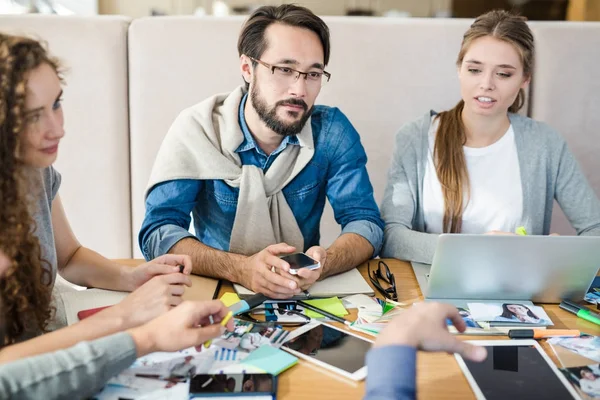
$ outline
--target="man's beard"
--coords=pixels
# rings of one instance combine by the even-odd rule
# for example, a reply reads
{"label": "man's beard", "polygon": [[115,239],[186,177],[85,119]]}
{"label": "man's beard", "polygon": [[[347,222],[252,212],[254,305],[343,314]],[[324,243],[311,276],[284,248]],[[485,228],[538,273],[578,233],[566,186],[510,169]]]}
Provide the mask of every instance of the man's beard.
{"label": "man's beard", "polygon": [[[276,133],[283,136],[290,136],[299,134],[302,130],[312,112],[313,106],[309,110],[306,103],[300,99],[291,98],[284,100],[278,101],[271,109],[261,97],[255,80],[253,83],[250,95],[251,104],[256,111],[260,119],[264,122],[267,127]],[[277,108],[282,105],[286,104],[302,106],[304,112],[301,118],[295,122],[290,123],[286,123],[280,120],[277,115]],[[295,111],[287,111],[290,115],[294,116],[300,112]]]}

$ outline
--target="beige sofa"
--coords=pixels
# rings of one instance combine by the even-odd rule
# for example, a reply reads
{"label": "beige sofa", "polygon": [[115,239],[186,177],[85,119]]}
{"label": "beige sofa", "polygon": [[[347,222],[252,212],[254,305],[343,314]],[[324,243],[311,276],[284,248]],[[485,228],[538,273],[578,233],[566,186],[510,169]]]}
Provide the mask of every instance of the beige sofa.
{"label": "beige sofa", "polygon": [[[143,194],[157,150],[169,126],[179,111],[215,93],[229,91],[241,83],[236,44],[243,18],[152,17],[133,20],[117,17],[79,18],[23,16],[0,18],[0,30],[33,34],[46,38],[52,52],[59,56],[69,68],[64,103],[67,134],[56,165],[64,177],[61,195],[75,232],[83,243],[110,257],[140,257],[137,236],[144,214]],[[454,64],[463,34],[470,20],[400,19],[329,17],[327,21],[332,33],[331,81],[322,91],[317,103],[336,106],[346,113],[359,132],[369,158],[368,167],[378,203],[382,197],[393,148],[394,134],[401,125],[420,116],[431,108],[439,110],[451,107],[459,100],[459,88]],[[538,60],[526,112],[534,118],[548,122],[564,135],[588,177],[600,196],[600,81],[600,52],[600,23],[549,23],[531,22],[537,40]],[[328,246],[340,232],[328,205],[322,224],[322,243]],[[566,219],[557,211],[553,229],[562,233],[572,232]]]}

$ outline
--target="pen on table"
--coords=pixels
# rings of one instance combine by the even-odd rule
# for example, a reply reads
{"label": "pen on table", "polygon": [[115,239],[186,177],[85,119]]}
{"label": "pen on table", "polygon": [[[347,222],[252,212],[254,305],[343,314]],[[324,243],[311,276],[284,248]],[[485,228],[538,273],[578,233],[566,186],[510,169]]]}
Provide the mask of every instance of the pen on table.
{"label": "pen on table", "polygon": [[553,337],[578,337],[582,334],[578,330],[554,329],[511,329],[508,333],[509,338],[514,339],[539,339]]}
{"label": "pen on table", "polygon": [[[230,310],[220,323],[221,326],[225,327],[229,320],[231,319],[233,315],[233,311]],[[204,343],[204,347],[207,348],[211,346],[212,340],[208,340]]]}
{"label": "pen on table", "polygon": [[237,302],[228,307],[233,313],[233,315],[238,315],[246,312],[260,305],[270,299],[264,295],[259,293],[260,294],[255,294]]}
{"label": "pen on table", "polygon": [[600,315],[591,311],[585,307],[571,301],[567,300],[563,300],[559,305],[560,308],[564,310],[577,315],[578,317],[598,325],[600,325]]}
{"label": "pen on table", "polygon": [[330,319],[344,324],[350,326],[352,323],[349,321],[336,315],[305,302],[301,300],[297,300],[297,304],[301,305],[304,308],[306,308],[323,315],[329,318]]}

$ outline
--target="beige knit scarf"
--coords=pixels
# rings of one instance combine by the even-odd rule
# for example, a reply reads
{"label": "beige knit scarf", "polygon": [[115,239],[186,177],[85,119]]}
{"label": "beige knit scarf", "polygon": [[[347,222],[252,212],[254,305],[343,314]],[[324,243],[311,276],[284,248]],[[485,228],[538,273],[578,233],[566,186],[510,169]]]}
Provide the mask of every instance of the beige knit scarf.
{"label": "beige knit scarf", "polygon": [[239,187],[239,198],[230,243],[230,252],[248,255],[255,254],[271,244],[282,242],[295,246],[299,252],[303,250],[304,240],[297,222],[282,192],[283,188],[308,164],[314,153],[314,148],[310,118],[297,136],[301,146],[289,145],[275,160],[265,175],[259,167],[251,165],[242,165],[236,150],[245,139],[239,124],[239,107],[244,94],[244,88],[240,87],[229,94],[217,95],[185,110],[178,116],[169,130],[158,152],[146,191],[146,197],[152,187],[162,182],[180,179],[223,180],[232,187]]}

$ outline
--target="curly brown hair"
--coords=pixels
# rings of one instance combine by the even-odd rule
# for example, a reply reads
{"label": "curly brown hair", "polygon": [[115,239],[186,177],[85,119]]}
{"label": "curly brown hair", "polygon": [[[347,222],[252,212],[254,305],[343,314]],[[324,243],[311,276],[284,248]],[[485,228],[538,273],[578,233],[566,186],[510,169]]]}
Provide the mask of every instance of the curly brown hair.
{"label": "curly brown hair", "polygon": [[36,330],[44,332],[52,314],[51,297],[52,270],[50,264],[41,258],[40,243],[34,234],[35,223],[31,214],[32,203],[28,195],[31,191],[30,181],[31,169],[26,166],[20,158],[21,142],[25,126],[24,119],[28,73],[45,63],[51,66],[60,77],[58,61],[50,56],[42,43],[33,39],[0,33],[0,248],[12,262],[0,284],[0,301],[4,323],[4,334],[0,339],[0,347],[16,342],[25,333]]}

